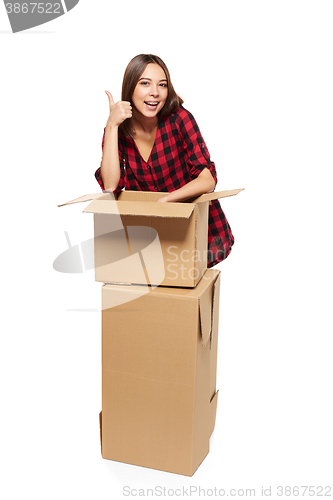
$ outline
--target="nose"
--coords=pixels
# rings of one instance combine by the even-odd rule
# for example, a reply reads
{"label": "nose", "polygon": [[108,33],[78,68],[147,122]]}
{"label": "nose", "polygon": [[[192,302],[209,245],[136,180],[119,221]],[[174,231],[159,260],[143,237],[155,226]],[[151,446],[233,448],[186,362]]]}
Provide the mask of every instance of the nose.
{"label": "nose", "polygon": [[151,88],[151,90],[150,95],[153,96],[157,96],[159,95],[159,91],[158,86],[159,85],[153,84]]}

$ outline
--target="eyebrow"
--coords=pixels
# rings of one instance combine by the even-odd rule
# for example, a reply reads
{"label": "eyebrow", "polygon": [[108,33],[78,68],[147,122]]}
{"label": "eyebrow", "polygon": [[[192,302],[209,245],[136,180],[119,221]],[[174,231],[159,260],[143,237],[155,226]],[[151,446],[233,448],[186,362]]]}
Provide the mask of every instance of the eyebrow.
{"label": "eyebrow", "polygon": [[[144,80],[146,80],[153,81],[149,78],[143,77],[139,79],[139,81]],[[167,79],[163,79],[159,80],[159,82],[166,81],[167,83]]]}

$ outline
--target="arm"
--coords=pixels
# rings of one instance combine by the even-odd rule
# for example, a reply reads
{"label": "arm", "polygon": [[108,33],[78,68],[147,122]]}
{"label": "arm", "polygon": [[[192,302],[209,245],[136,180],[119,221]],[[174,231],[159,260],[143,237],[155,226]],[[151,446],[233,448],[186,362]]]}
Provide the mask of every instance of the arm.
{"label": "arm", "polygon": [[187,157],[186,161],[190,172],[191,181],[184,186],[161,197],[156,201],[169,202],[175,202],[182,201],[186,199],[199,196],[205,193],[214,191],[217,180],[215,166],[211,159],[208,151],[203,139],[199,128],[192,114],[183,108],[181,108],[178,113],[177,122],[179,132],[183,142],[183,146]]}
{"label": "arm", "polygon": [[118,149],[118,127],[110,128],[112,127],[106,127],[104,138],[104,143],[102,160],[101,165],[101,176],[103,181],[104,189],[107,190],[114,191],[118,184],[120,177],[120,169]]}
{"label": "arm", "polygon": [[177,202],[185,200],[189,198],[200,196],[200,195],[205,193],[214,191],[215,187],[215,181],[208,168],[204,168],[198,176],[197,178],[191,181],[182,187],[165,195],[157,200],[159,202]]}
{"label": "arm", "polygon": [[101,165],[101,175],[104,187],[105,190],[109,190],[113,192],[117,187],[120,179],[120,170],[118,148],[118,127],[124,120],[132,116],[132,112],[131,103],[124,101],[122,101],[115,103],[110,92],[106,92],[109,100],[110,113],[108,119],[105,130],[103,153]]}

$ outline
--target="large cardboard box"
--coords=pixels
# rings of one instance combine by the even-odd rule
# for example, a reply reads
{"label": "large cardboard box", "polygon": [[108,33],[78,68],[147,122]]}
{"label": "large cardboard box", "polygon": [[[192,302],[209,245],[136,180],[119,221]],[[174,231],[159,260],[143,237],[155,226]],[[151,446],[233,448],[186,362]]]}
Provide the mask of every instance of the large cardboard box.
{"label": "large cardboard box", "polygon": [[[216,199],[236,195],[241,189],[222,191],[206,194],[194,199],[179,203],[157,203],[156,200],[161,197],[161,193],[142,191],[122,191],[116,199],[109,192],[83,196],[64,204],[92,201],[83,211],[94,214],[94,256],[96,281],[111,283],[129,283],[170,286],[195,287],[203,275],[207,267],[207,246],[209,201]],[[85,249],[90,247],[86,244]]]}
{"label": "large cardboard box", "polygon": [[209,440],[214,428],[217,402],[216,377],[219,310],[220,270],[208,269],[197,286],[193,289],[160,287],[153,288],[136,285],[103,285],[102,290],[102,409],[100,417],[102,454],[103,458],[189,476],[193,474],[209,452]]}

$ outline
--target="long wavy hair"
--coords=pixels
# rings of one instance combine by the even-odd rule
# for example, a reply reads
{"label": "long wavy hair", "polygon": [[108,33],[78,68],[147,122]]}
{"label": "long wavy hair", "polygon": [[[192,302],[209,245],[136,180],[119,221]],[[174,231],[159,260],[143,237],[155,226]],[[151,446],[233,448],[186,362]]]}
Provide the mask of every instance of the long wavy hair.
{"label": "long wavy hair", "polygon": [[[132,95],[139,80],[147,65],[151,63],[158,64],[163,69],[167,79],[168,93],[167,100],[158,115],[159,120],[164,118],[174,112],[177,108],[183,104],[183,99],[177,95],[171,82],[170,74],[166,65],[158,56],[150,54],[141,54],[134,57],[129,63],[124,74],[122,86],[122,95],[121,100],[132,102]],[[119,127],[119,132],[125,136],[133,138],[134,132],[133,119],[131,118],[125,120]]]}

